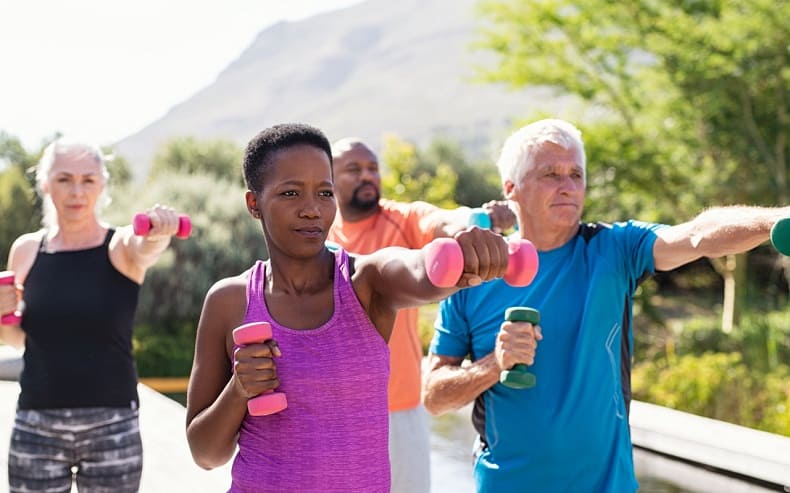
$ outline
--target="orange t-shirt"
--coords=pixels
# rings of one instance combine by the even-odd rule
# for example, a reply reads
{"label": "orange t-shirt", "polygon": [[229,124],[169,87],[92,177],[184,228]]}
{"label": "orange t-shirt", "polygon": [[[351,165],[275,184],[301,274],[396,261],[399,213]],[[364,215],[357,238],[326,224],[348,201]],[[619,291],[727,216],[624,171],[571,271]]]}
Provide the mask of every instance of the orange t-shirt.
{"label": "orange t-shirt", "polygon": [[[430,204],[419,201],[408,203],[380,199],[380,212],[359,222],[344,222],[338,212],[327,239],[340,245],[346,250],[353,253],[366,254],[388,246],[398,246],[414,249],[420,248],[435,238],[436,222],[428,215],[440,209]],[[412,409],[420,404],[422,350],[418,334],[418,317],[417,308],[400,309],[396,317],[389,343],[390,353],[390,374],[388,391],[390,411]]]}

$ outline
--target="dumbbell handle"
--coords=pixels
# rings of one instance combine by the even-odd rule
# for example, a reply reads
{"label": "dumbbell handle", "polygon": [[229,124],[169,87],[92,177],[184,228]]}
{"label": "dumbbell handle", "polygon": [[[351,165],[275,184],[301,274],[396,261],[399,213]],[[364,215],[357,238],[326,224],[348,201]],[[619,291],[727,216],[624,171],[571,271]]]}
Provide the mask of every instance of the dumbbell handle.
{"label": "dumbbell handle", "polygon": [[[140,236],[146,236],[152,227],[150,217],[144,213],[137,213],[133,218],[132,224],[133,226],[134,234]],[[192,228],[191,220],[187,214],[180,214],[178,218],[179,222],[176,238],[185,239],[190,236]]]}
{"label": "dumbbell handle", "polygon": [[[508,387],[516,389],[526,389],[535,386],[537,382],[535,375],[529,372],[527,365],[520,363],[514,365],[510,370],[503,370],[500,374],[500,383]],[[534,325],[540,324],[540,315],[538,310],[527,307],[510,307],[505,312],[505,320],[516,322],[528,322]]]}
{"label": "dumbbell handle", "polygon": [[[17,310],[12,312],[0,315],[0,324],[5,325],[18,325],[21,321],[21,313]],[[14,285],[15,281],[15,273],[12,271],[2,271],[0,274],[0,285]]]}
{"label": "dumbbell handle", "polygon": [[[273,414],[281,411],[287,407],[287,402],[285,394],[281,392],[275,392],[270,390],[248,400],[247,406],[249,414],[253,416],[261,416]],[[241,346],[252,344],[262,343],[272,338],[272,334],[271,325],[267,322],[252,322],[240,326],[233,330],[233,334],[234,344]]]}
{"label": "dumbbell handle", "polygon": [[[463,273],[464,262],[462,249],[453,238],[437,238],[424,247],[424,257],[427,274],[432,283],[438,287],[451,287],[456,285]],[[508,241],[508,249],[509,253],[507,270],[503,280],[513,286],[527,286],[533,281],[538,269],[538,256],[535,247],[529,240],[521,239]]]}

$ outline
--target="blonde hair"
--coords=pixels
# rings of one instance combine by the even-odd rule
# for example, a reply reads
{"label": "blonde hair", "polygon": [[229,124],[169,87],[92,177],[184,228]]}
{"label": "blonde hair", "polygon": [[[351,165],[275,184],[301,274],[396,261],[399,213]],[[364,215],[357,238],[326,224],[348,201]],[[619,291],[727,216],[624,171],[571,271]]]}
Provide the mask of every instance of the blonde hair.
{"label": "blonde hair", "polygon": [[523,127],[512,134],[504,143],[497,164],[501,179],[503,183],[508,180],[516,184],[521,181],[529,170],[533,168],[535,155],[542,145],[548,142],[558,145],[567,150],[576,150],[580,158],[580,163],[584,171],[586,167],[586,156],[580,131],[570,123],[559,119],[544,119],[532,123]]}
{"label": "blonde hair", "polygon": [[[94,145],[61,137],[50,143],[44,150],[37,166],[35,176],[37,192],[42,199],[42,224],[46,229],[50,229],[57,225],[57,212],[53,202],[48,193],[44,192],[43,185],[48,179],[54,164],[59,156],[70,154],[80,157],[91,157],[100,164],[102,177],[106,185],[109,179],[109,172],[106,166],[106,159],[100,148]],[[105,186],[97,202],[95,211],[97,215],[111,202],[109,195]]]}

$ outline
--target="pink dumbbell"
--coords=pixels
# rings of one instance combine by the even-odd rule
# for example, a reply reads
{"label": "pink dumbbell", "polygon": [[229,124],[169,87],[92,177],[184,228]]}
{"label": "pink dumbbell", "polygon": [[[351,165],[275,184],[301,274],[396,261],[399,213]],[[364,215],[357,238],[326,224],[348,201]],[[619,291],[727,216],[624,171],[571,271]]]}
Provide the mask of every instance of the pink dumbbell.
{"label": "pink dumbbell", "polygon": [[[424,247],[425,253],[425,265],[428,277],[433,284],[438,287],[450,287],[455,286],[463,273],[464,262],[462,250],[459,244],[452,238],[437,238]],[[509,253],[507,270],[503,280],[513,286],[526,286],[533,281],[538,269],[538,256],[535,247],[529,240],[523,239],[508,241],[508,249]]]}
{"label": "pink dumbbell", "polygon": [[[146,236],[150,230],[152,226],[149,216],[144,213],[139,213],[134,216],[132,223],[134,234],[140,236]],[[189,237],[191,233],[192,227],[190,217],[184,214],[179,214],[179,224],[176,236],[181,239],[185,239]]]}
{"label": "pink dumbbell", "polygon": [[[276,413],[281,411],[287,407],[287,402],[285,394],[281,392],[275,392],[270,390],[256,397],[249,399],[247,406],[250,415],[257,416],[262,416]],[[236,327],[233,332],[233,339],[236,344],[241,346],[256,343],[261,343],[272,338],[272,334],[271,325],[267,322],[253,322]]]}
{"label": "pink dumbbell", "polygon": [[[3,314],[0,317],[0,324],[7,325],[18,325],[21,321],[21,312],[17,311],[14,311],[9,313]],[[0,285],[15,285],[15,275],[13,271],[2,271],[0,274]]]}

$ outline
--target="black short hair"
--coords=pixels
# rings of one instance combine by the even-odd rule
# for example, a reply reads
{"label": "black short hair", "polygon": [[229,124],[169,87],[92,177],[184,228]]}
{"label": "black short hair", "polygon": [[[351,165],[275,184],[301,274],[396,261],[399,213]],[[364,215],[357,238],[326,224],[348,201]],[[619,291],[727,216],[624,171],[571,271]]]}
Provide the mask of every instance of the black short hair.
{"label": "black short hair", "polygon": [[325,152],[332,167],[332,155],[331,146],[327,138],[322,131],[310,125],[299,123],[286,123],[272,126],[258,133],[248,144],[245,151],[243,165],[244,178],[248,189],[254,192],[259,192],[262,188],[264,175],[273,162],[274,157],[279,151],[301,145],[308,145],[313,146]]}

